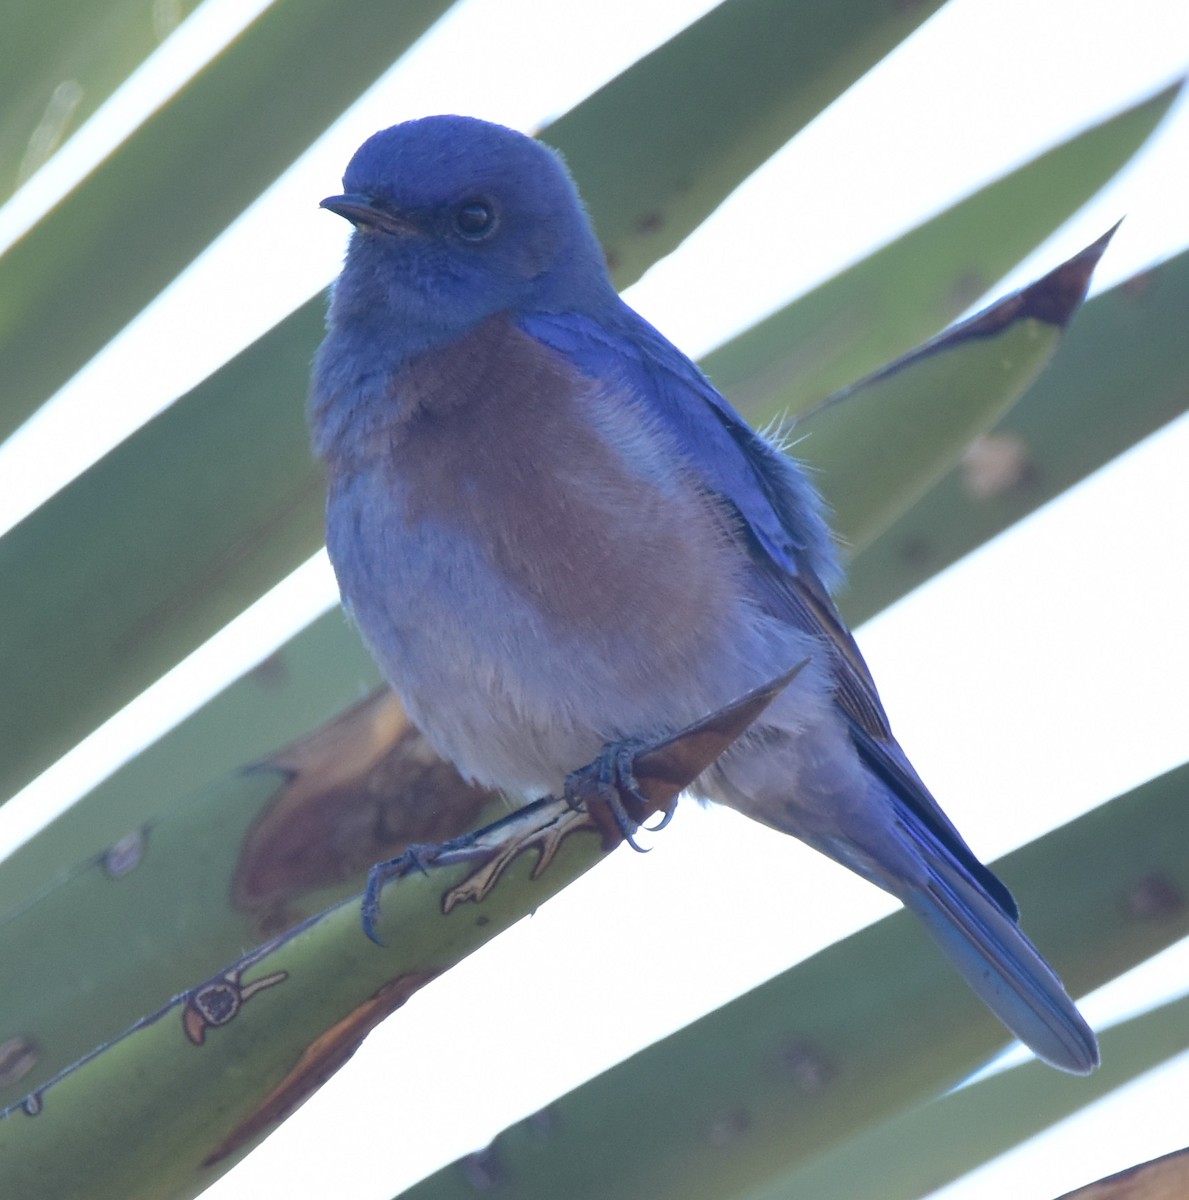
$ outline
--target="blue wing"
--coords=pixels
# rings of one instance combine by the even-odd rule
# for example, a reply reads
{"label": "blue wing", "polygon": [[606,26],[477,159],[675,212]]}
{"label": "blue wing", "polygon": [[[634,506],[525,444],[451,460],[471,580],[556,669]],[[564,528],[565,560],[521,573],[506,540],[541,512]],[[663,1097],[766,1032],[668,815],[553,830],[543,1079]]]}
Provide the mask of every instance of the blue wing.
{"label": "blue wing", "polygon": [[528,314],[517,322],[527,333],[555,349],[591,378],[622,381],[632,393],[644,397],[663,425],[672,432],[707,490],[726,500],[737,513],[758,550],[791,575],[806,570],[832,584],[839,576],[833,545],[818,496],[799,471],[776,447],[754,432],[697,367],[656,330],[625,305],[618,310],[615,324],[572,313]]}
{"label": "blue wing", "polygon": [[696,479],[734,515],[733,524],[752,565],[752,580],[757,600],[774,615],[811,634],[827,647],[835,688],[835,702],[848,721],[857,753],[893,796],[909,807],[1011,920],[1018,918],[1017,906],[1006,888],[974,855],[915,772],[893,736],[869,670],[826,588],[840,576],[819,497],[799,468],[781,450],[753,430],[687,357],[626,305],[622,305],[597,319],[573,312],[522,314],[517,323],[526,333],[554,349],[590,378],[619,382],[631,393],[646,398],[651,411],[674,437]]}

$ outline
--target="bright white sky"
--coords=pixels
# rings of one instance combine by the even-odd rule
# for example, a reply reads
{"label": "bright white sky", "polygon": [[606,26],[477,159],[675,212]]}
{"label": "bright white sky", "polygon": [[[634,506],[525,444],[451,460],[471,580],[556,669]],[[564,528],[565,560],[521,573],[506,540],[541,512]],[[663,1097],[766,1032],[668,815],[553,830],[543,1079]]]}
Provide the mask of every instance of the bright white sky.
{"label": "bright white sky", "polygon": [[[212,1200],[268,1196],[386,1198],[597,1071],[893,907],[881,894],[806,850],[731,813],[690,808],[644,857],[621,854],[421,994],[374,1035],[350,1064],[258,1151],[206,1194]],[[981,855],[992,858],[1188,757],[1182,680],[1189,675],[1187,530],[1189,421],[1182,420],[864,628],[859,636],[905,747]],[[956,0],[735,194],[718,214],[630,292],[629,300],[684,348],[698,354],[945,204],[1085,124],[1145,95],[1189,69],[1189,11],[1181,0],[1136,0],[1123,11],[1105,0]],[[332,277],[343,247],[344,224],[317,210],[356,145],[377,128],[427,112],[460,110],[533,130],[712,5],[705,0],[603,0],[597,5],[556,5],[544,0],[473,0],[460,6],[39,417],[0,449],[0,528],[6,528],[138,424]],[[329,603],[334,589],[319,558],[0,811],[0,854]],[[934,1198],[1046,1197],[1185,1143],[1189,1061],[1167,1067]],[[1148,153],[1011,281],[1038,275],[1128,214],[1097,280],[1108,284],[1189,244],[1189,110],[1182,103]],[[211,46],[262,4],[209,0],[153,64],[0,214],[2,247],[169,82],[175,86]],[[1187,986],[1189,954],[1182,948],[1084,1005],[1092,1021],[1110,1020]],[[409,1083],[467,1069],[501,1081],[472,1108],[468,1095]]]}

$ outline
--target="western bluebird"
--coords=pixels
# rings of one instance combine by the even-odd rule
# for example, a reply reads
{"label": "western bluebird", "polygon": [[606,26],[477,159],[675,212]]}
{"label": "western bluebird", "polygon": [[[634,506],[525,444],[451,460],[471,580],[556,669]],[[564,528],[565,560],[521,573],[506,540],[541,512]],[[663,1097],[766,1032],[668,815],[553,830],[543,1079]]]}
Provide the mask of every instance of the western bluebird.
{"label": "western bluebird", "polygon": [[315,366],[309,411],[314,449],[327,468],[327,544],[346,606],[391,684],[431,743],[466,776],[517,794],[558,793],[568,774],[616,742],[664,737],[809,657],[809,664],[748,734],[698,780],[694,791],[801,839],[900,899],[919,918],[985,1004],[1037,1055],[1067,1072],[1088,1073],[1098,1064],[1098,1044],[1056,976],[1020,929],[1013,897],[963,841],[898,746],[863,658],[829,595],[840,574],[821,502],[800,467],[748,426],[695,365],[619,298],[572,180],[557,153],[518,132],[474,119],[440,115],[402,124],[371,136],[349,162],[342,193],[321,203],[355,225]]}

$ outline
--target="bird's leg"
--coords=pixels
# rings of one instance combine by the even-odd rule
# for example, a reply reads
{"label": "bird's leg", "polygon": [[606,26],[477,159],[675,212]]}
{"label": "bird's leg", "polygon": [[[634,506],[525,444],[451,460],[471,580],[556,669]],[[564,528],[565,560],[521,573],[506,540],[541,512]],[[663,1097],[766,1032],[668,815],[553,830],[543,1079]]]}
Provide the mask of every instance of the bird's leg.
{"label": "bird's leg", "polygon": [[364,931],[368,938],[378,945],[384,945],[375,928],[380,915],[380,893],[386,882],[409,875],[415,870],[425,874],[430,866],[439,858],[449,844],[444,845],[428,844],[410,844],[401,855],[374,865],[369,872],[360,914]]}
{"label": "bird's leg", "polygon": [[564,805],[552,796],[529,803],[484,828],[462,834],[439,844],[412,844],[399,856],[373,866],[369,873],[361,908],[361,921],[365,934],[378,945],[384,945],[375,929],[380,915],[381,891],[388,882],[403,878],[417,871],[428,875],[431,868],[446,867],[463,862],[479,861],[480,865],[472,875],[452,888],[443,897],[443,912],[447,913],[462,900],[481,901],[510,863],[528,848],[538,850],[538,860],[533,873],[534,877],[549,864],[564,838],[578,828],[589,828],[587,810]]}
{"label": "bird's leg", "polygon": [[[650,745],[634,738],[606,744],[596,760],[572,773],[565,779],[564,798],[573,807],[585,807],[606,838],[613,840],[621,838],[638,852],[647,852],[635,839],[644,817],[656,807],[641,791],[635,773],[635,758]],[[655,829],[662,829],[671,820],[673,809],[670,805]]]}
{"label": "bird's leg", "polygon": [[488,827],[436,844],[412,844],[400,855],[370,868],[361,909],[361,924],[366,935],[378,945],[384,945],[376,930],[380,915],[380,896],[385,884],[418,871],[427,874],[431,867],[474,859],[485,860],[475,875],[453,889],[445,899],[445,912],[462,899],[481,900],[509,864],[525,850],[535,846],[541,853],[534,875],[550,861],[564,837],[589,820],[599,829],[608,848],[623,840],[640,852],[647,851],[634,838],[646,816],[662,807],[663,818],[649,829],[660,830],[671,820],[676,796],[661,804],[649,799],[636,776],[635,758],[656,746],[636,739],[607,744],[596,760],[566,777],[563,798],[569,818],[581,818],[576,826],[572,819],[541,818],[516,834],[509,833],[513,821],[547,811],[551,796],[535,802]]}

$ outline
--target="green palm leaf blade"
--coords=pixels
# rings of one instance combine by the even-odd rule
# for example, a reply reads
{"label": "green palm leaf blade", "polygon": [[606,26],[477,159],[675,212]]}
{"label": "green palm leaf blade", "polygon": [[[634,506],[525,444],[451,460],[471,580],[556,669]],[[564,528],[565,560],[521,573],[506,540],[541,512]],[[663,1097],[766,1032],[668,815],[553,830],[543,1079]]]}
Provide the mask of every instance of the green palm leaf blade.
{"label": "green palm leaf blade", "polygon": [[[1077,482],[1184,411],[1189,403],[1185,382],[1189,372],[1189,251],[1182,254],[1093,298],[1073,322],[1051,368],[966,460],[860,553],[848,568],[848,584],[841,601],[849,621],[858,624]],[[988,457],[993,468],[988,478],[978,468]]]}
{"label": "green palm leaf blade", "polygon": [[0,48],[0,162],[6,165],[0,184],[1,203],[103,102],[195,6],[198,0],[181,0],[171,5],[148,6],[141,0],[118,0],[100,5],[40,0],[8,0],[4,14],[5,35]]}
{"label": "green palm leaf blade", "polygon": [[167,734],[135,756],[0,864],[0,928],[37,896],[60,883],[124,837],[163,817],[183,800],[221,785],[226,775],[272,754],[277,748],[329,720],[381,684],[380,672],[338,608],[316,619],[260,665],[239,678]]}
{"label": "green palm leaf blade", "polygon": [[1182,89],[1177,84],[1066,141],[971,195],[824,283],[707,355],[701,364],[720,389],[755,423],[797,412],[886,363],[939,330],[965,310],[1104,184],[1106,175],[1120,169],[1160,122]]}
{"label": "green palm leaf blade", "polygon": [[748,1195],[746,1200],[856,1200],[859,1196],[886,1200],[916,1200],[1026,1140],[1189,1047],[1189,997],[1159,1006],[1108,1029],[1100,1035],[1103,1065],[1092,1077],[1077,1079],[1062,1075],[1034,1060],[989,1077],[884,1121],[839,1145],[836,1149],[788,1173],[778,1182]]}
{"label": "green palm leaf blade", "polygon": [[[1004,1033],[952,973],[906,912],[899,912],[834,945],[740,998],[637,1054],[551,1104],[548,1137],[525,1121],[504,1131],[478,1157],[446,1167],[402,1194],[405,1200],[469,1200],[480,1171],[514,1192],[518,1200],[619,1197],[623,1200],[718,1200],[748,1196],[893,1115],[938,1096],[1004,1044]],[[1180,851],[1189,832],[1189,766],[1181,766],[1001,859],[994,866],[1020,899],[1030,933],[1049,955],[1075,995],[1103,983],[1189,931],[1189,911],[1180,902],[1153,903],[1153,897],[1182,897],[1189,882],[1189,859]],[[1079,1089],[1086,1102],[1097,1094],[1093,1082],[1058,1077],[1051,1090]]]}
{"label": "green palm leaf blade", "polygon": [[[440,971],[506,924],[485,910],[489,923],[480,927],[471,911],[442,922],[439,893],[467,873],[458,867],[448,880],[408,878],[385,911],[400,911],[401,921],[384,920],[380,931],[400,953],[382,953],[360,932],[357,902],[341,906],[194,990],[194,1005],[181,998],[46,1087],[34,1103],[35,1117],[18,1107],[0,1121],[0,1191],[7,1195],[51,1195],[60,1200],[123,1200],[128,1197],[178,1198],[198,1195],[246,1152],[272,1122],[257,1131],[253,1121],[299,1102],[347,1058],[370,1027]],[[187,1030],[186,1019],[193,1011],[215,1013],[218,1004],[239,1009],[234,1020],[215,1029],[208,1019]],[[530,884],[525,870],[515,869],[508,883],[520,883],[540,900],[546,889]],[[427,922],[445,935],[438,946],[411,928]],[[558,866],[558,877],[573,876],[572,851]],[[311,1078],[304,1078],[303,1052],[316,1068]],[[583,839],[597,849],[597,838]]]}
{"label": "green palm leaf blade", "polygon": [[410,844],[436,844],[508,812],[504,799],[466,783],[427,747],[386,689],[359,703],[333,723],[251,768],[230,773],[203,793],[165,806],[162,814],[57,880],[0,923],[0,961],[23,964],[6,982],[0,1002],[0,1044],[28,1047],[16,1068],[0,1072],[0,1107],[11,1104],[192,982],[216,973],[243,950],[357,892],[372,865],[404,852]]}
{"label": "green palm leaf blade", "polygon": [[322,326],[320,299],[274,330],[118,447],[0,539],[0,604],[9,617],[0,629],[0,658],[6,677],[21,677],[27,685],[0,698],[0,743],[6,750],[0,770],[0,794],[7,798],[319,548],[323,540],[324,484],[310,453],[301,410],[308,363]]}
{"label": "green palm leaf blade", "polygon": [[332,0],[289,0],[274,4],[153,115],[0,259],[0,437],[6,436],[122,328],[442,13],[450,0],[411,0],[394,6],[373,0],[346,8]]}
{"label": "green palm leaf blade", "polygon": [[[0,743],[11,749],[0,765],[0,796],[7,797],[317,549],[322,539],[322,481],[309,453],[299,415],[312,348],[321,336],[323,301],[316,297],[144,427],[0,540],[0,606],[12,616],[0,629],[0,662],[28,682],[20,695],[0,692]],[[1090,149],[1099,166],[1092,179],[1071,172],[1060,151],[1050,151],[1025,168],[1030,187],[1016,195],[1021,202],[1034,193],[1057,197],[1040,238],[1084,200],[1146,136],[1170,100],[1166,94],[1083,134],[1071,144]],[[995,274],[1006,270],[1034,243],[1016,244],[993,185],[908,236],[913,259],[943,258],[946,281],[970,265],[968,253],[952,235],[955,223],[981,246],[1011,241],[1012,249],[991,262]],[[781,401],[789,344],[774,336],[779,326],[768,322],[762,343],[751,346],[752,380],[764,380],[763,400],[747,407],[770,414]],[[931,302],[906,286],[888,311],[916,311],[918,338],[934,332],[939,311]],[[869,284],[874,288],[907,251],[882,251],[868,260]],[[722,384],[742,381],[730,368],[733,342],[707,361]],[[821,289],[791,306],[817,311]],[[867,355],[842,351],[839,362],[866,363]],[[862,264],[848,272],[848,291],[865,272]],[[982,214],[974,223],[954,216],[957,212]],[[966,302],[951,299],[948,318]],[[48,662],[41,647],[58,649]],[[756,392],[735,398],[757,401]]]}
{"label": "green palm leaf blade", "polygon": [[[784,0],[726,0],[675,38],[648,55],[541,132],[542,139],[563,150],[596,225],[618,287],[635,282],[649,266],[676,247],[739,183],[942,5],[939,0],[899,7],[868,0],[808,0],[792,6]],[[614,154],[616,170],[606,170],[608,156]]]}
{"label": "green palm leaf blade", "polygon": [[[556,1102],[550,1134],[514,1125],[478,1159],[439,1171],[405,1194],[418,1200],[471,1197],[477,1173],[507,1181],[520,1197],[680,1197],[692,1200],[742,1196],[904,1108],[935,1097],[1005,1042],[1003,1031],[947,967],[912,919],[903,911],[861,931],[635,1056]],[[568,839],[535,882],[522,855],[478,907],[465,901],[442,913],[443,890],[461,885],[470,867],[449,865],[407,877],[386,888],[380,933],[392,949],[381,954],[359,934],[357,907],[348,902],[275,941],[203,987],[184,997],[39,1091],[31,1115],[17,1108],[0,1125],[0,1191],[63,1197],[192,1196],[230,1165],[344,1061],[361,1036],[416,988],[575,877],[604,854],[599,839],[578,835]],[[1077,993],[1105,981],[1189,932],[1189,912],[1180,904],[1153,904],[1152,895],[1180,895],[1189,887],[1189,861],[1177,851],[1189,834],[1189,767],[1180,767],[1016,852],[996,865],[1029,912],[1029,927]],[[531,815],[521,812],[504,825],[522,828]]]}
{"label": "green palm leaf blade", "polygon": [[[565,800],[545,800],[520,810],[453,850],[386,884],[376,930],[391,950],[370,943],[360,928],[359,897],[328,910],[233,963],[47,1083],[0,1116],[0,1195],[54,1195],[54,1200],[193,1196],[217,1178],[344,1062],[374,1025],[425,984],[589,869],[617,844]],[[653,806],[664,806],[719,756],[796,674],[800,667],[634,757],[638,786]]]}
{"label": "green palm leaf blade", "polygon": [[1113,235],[1114,230],[1030,286],[999,301],[863,381],[837,394],[809,412],[798,425],[800,454],[810,466],[834,467],[838,483],[831,493],[833,526],[846,544],[861,547],[935,483],[975,437],[1011,408],[1051,358],[1069,321],[1084,299],[1094,269]]}
{"label": "green palm leaf blade", "polygon": [[[191,804],[166,806],[140,833],[151,842],[153,871],[139,869],[122,891],[127,916],[145,912],[135,954],[123,949],[124,916],[114,916],[101,858],[47,891],[37,905],[24,904],[0,929],[0,960],[34,961],[4,1006],[0,1040],[17,1030],[32,1031],[45,1062],[58,1068],[153,1005],[153,997],[211,970],[244,943],[248,916],[234,900],[241,840],[269,795],[241,799],[239,791],[250,783],[236,779]],[[1082,299],[1094,267],[1109,240],[1108,235],[1030,287],[1009,296],[884,371],[831,400],[807,422],[814,461],[836,480],[842,532],[855,539],[951,462],[974,435],[1018,395],[1051,354],[1065,324]],[[93,999],[87,1018],[80,1018],[69,1000],[60,1011],[40,1000],[47,993],[64,994],[63,981],[76,974],[89,963]],[[307,840],[316,854],[333,828],[350,837],[361,818],[337,801],[325,821],[309,827]],[[402,848],[372,845],[352,857],[352,869],[340,876],[340,895],[351,889],[368,865]],[[289,890],[282,909],[289,924],[329,902],[330,896],[295,895]],[[197,894],[222,898],[203,906],[203,929],[179,936]],[[68,930],[52,939],[54,954],[38,953],[48,928]],[[223,830],[224,837],[206,838],[192,828]],[[405,841],[435,840],[417,832]],[[71,912],[89,913],[90,919],[71,919]],[[463,830],[461,826],[438,833],[439,838]],[[59,859],[41,880],[52,879]]]}

